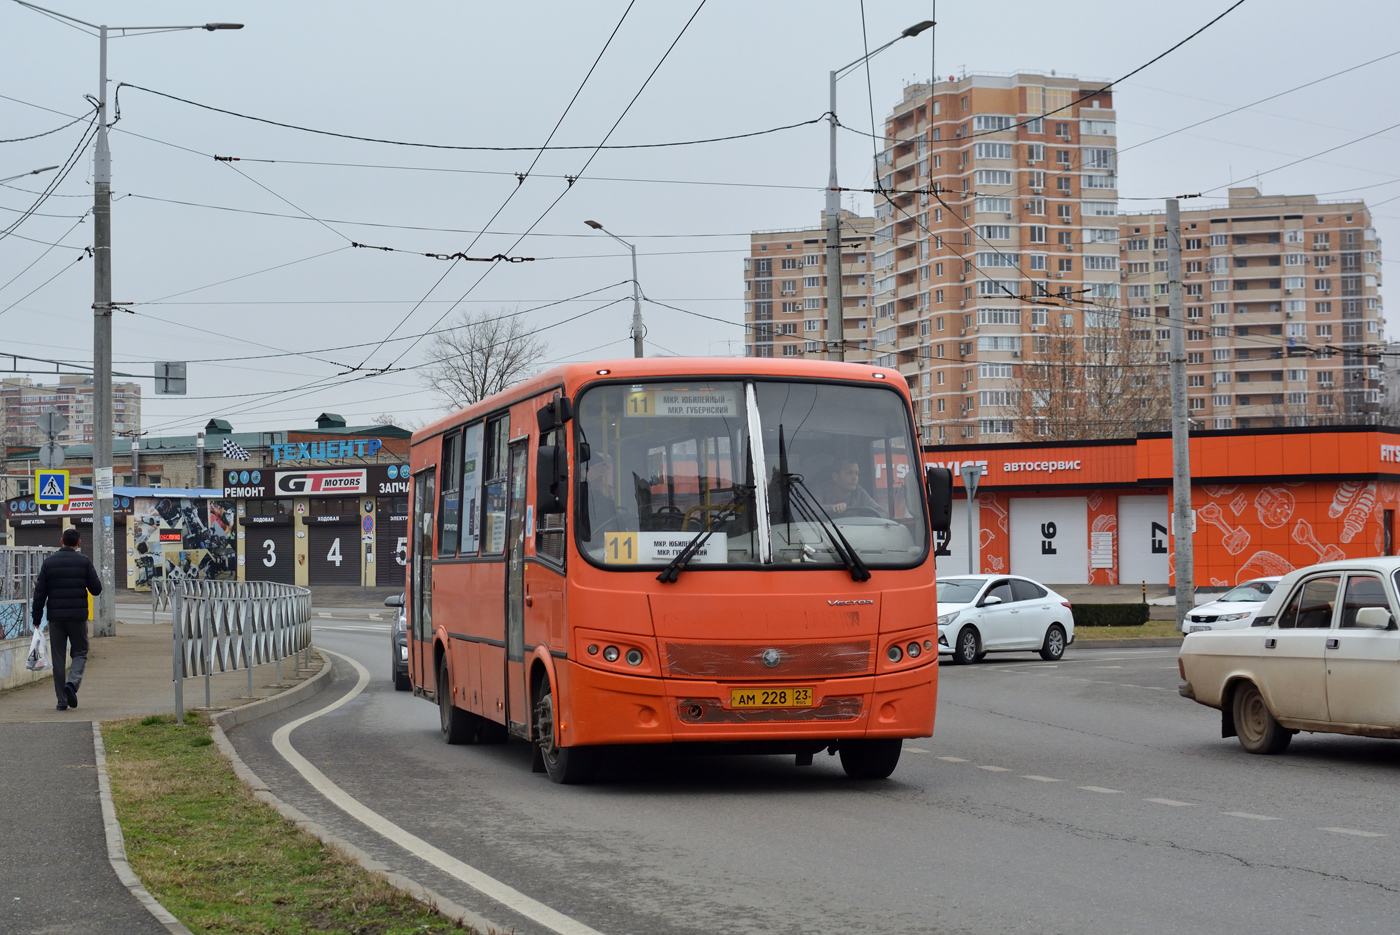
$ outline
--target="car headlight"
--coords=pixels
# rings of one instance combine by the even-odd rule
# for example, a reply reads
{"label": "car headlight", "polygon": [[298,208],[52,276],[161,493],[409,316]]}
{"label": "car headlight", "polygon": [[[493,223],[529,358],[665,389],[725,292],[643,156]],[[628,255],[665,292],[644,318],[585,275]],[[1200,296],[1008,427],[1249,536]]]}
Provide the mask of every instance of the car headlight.
{"label": "car headlight", "polygon": [[950,625],[959,615],[962,611],[956,611],[941,615],[937,619],[937,625],[941,627]]}
{"label": "car headlight", "polygon": [[1221,622],[1240,620],[1252,616],[1248,611],[1243,613],[1239,613],[1220,615],[1217,619]]}
{"label": "car headlight", "polygon": [[400,646],[399,651],[400,659],[404,661],[408,659],[408,646]]}

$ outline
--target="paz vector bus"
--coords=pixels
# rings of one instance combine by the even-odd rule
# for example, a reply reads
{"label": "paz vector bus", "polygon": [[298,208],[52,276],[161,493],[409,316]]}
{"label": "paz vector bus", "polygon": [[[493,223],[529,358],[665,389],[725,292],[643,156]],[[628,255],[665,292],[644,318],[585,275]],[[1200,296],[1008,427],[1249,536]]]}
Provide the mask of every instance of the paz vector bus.
{"label": "paz vector bus", "polygon": [[566,365],[541,374],[423,428],[413,435],[407,610],[412,691],[439,706],[442,736],[450,744],[495,743],[514,735],[533,744],[534,768],[560,783],[587,781],[611,745],[666,744],[728,752],[794,755],[804,765],[821,749],[836,753],[851,778],[886,778],[897,766],[903,739],[932,735],[938,668],[933,534],[949,529],[951,473],[921,466],[907,384],[898,371],[846,363],[724,358],[659,358]]}

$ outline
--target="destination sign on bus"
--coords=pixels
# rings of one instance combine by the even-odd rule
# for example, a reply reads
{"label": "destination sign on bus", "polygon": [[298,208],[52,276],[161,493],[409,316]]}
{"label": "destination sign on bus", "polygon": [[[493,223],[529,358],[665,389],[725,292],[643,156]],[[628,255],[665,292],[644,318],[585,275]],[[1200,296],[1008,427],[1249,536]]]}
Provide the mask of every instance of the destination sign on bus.
{"label": "destination sign on bus", "polygon": [[735,390],[697,390],[649,389],[630,392],[627,396],[625,412],[630,417],[698,417],[735,418],[741,411],[739,395]]}
{"label": "destination sign on bus", "polygon": [[[610,564],[653,564],[669,562],[684,549],[694,537],[695,533],[673,532],[644,532],[629,532],[607,533],[605,537],[605,561]],[[728,561],[727,536],[722,532],[713,532],[689,561],[693,564],[722,564]]]}

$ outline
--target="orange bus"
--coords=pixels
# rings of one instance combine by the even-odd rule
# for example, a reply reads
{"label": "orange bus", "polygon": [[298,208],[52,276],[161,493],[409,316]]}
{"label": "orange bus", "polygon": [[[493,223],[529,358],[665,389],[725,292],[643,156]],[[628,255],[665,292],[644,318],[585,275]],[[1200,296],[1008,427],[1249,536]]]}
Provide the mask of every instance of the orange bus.
{"label": "orange bus", "polygon": [[504,742],[511,734],[533,743],[534,768],[557,782],[586,782],[609,745],[669,743],[729,752],[794,754],[801,765],[826,748],[853,778],[885,778],[895,769],[904,739],[932,735],[938,664],[933,533],[948,530],[952,476],[940,467],[921,472],[907,383],[898,372],[855,364],[761,359],[661,358],[569,365],[551,370],[415,432],[411,452],[412,519],[407,593],[412,690],[439,706],[442,735],[449,744]]}

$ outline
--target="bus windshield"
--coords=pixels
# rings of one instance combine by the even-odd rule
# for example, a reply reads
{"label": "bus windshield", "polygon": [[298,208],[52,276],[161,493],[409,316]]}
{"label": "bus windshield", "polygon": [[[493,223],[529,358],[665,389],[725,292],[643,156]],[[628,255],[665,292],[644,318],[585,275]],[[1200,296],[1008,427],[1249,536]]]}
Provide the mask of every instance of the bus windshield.
{"label": "bus windshield", "polygon": [[846,543],[870,568],[910,567],[923,560],[929,543],[918,453],[905,400],[890,388],[827,383],[692,379],[594,387],[583,392],[576,407],[580,456],[576,531],[580,550],[590,561],[617,569],[665,566],[699,534],[710,533],[687,566],[840,567]]}

